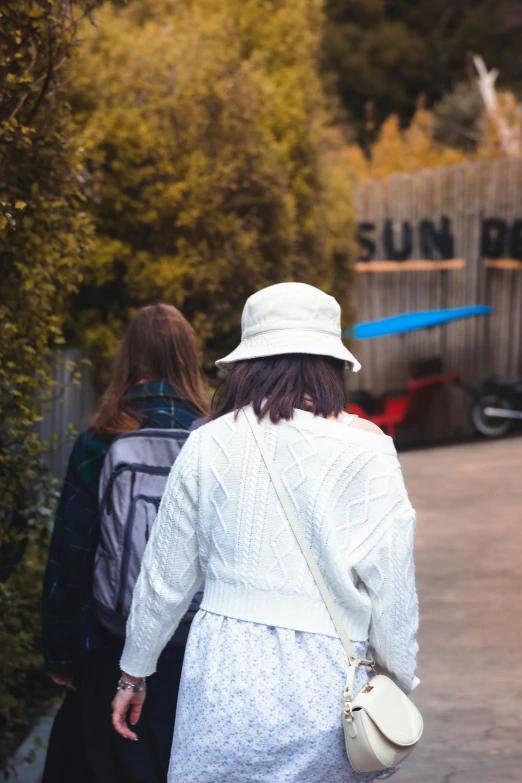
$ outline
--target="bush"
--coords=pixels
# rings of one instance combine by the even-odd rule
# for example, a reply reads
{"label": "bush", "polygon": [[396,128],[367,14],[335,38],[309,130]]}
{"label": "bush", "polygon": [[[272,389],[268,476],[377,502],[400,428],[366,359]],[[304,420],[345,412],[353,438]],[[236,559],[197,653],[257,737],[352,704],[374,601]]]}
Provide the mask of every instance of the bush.
{"label": "bush", "polygon": [[132,0],[123,8],[106,5],[95,16],[96,25],[87,27],[70,94],[87,156],[86,187],[97,232],[95,258],[86,273],[70,326],[73,337],[103,359],[113,350],[114,340],[138,307],[161,299],[176,304],[193,323],[205,345],[209,361],[228,350],[238,338],[241,310],[246,297],[260,287],[284,280],[299,280],[316,285],[344,299],[354,252],[350,176],[343,162],[341,139],[330,124],[318,71],[318,54],[323,20],[320,0],[219,0]]}
{"label": "bush", "polygon": [[12,569],[8,580],[0,585],[0,678],[0,772],[9,773],[8,760],[23,735],[27,732],[34,705],[40,706],[52,697],[51,685],[42,668],[40,627],[41,588],[49,541],[49,521],[55,509],[56,491],[52,490],[53,483],[47,472],[42,472],[37,483],[33,488],[31,502],[36,512],[33,518],[28,520],[29,530],[24,533],[25,546],[24,555]]}
{"label": "bush", "polygon": [[89,222],[80,188],[81,165],[69,110],[58,80],[73,50],[77,20],[73,17],[83,9],[67,0],[4,0],[0,12],[0,282],[0,616],[3,685],[0,691],[0,729],[20,727],[32,678],[39,666],[40,580],[53,497],[51,483],[40,474],[40,445],[35,426],[41,418],[42,401],[54,393],[49,383],[49,357],[53,346],[62,342],[61,328],[64,310],[81,277],[81,271],[89,245]]}

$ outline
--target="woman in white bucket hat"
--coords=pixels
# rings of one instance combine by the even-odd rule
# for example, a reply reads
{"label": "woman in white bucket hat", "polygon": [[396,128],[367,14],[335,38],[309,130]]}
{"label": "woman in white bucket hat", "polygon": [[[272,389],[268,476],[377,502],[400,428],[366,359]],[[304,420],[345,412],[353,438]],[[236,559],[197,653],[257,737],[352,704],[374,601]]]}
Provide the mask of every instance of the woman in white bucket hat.
{"label": "woman in white bucket hat", "polygon": [[[359,658],[368,658],[369,646],[378,665],[408,693],[415,687],[418,613],[413,564],[414,513],[405,489],[393,442],[375,426],[345,414],[344,368],[359,369],[359,363],[341,342],[340,307],[332,297],[304,283],[283,283],[261,290],[249,298],[243,311],[241,344],[216,364],[228,372],[211,421],[191,435],[172,469],[136,586],[121,665],[123,681],[138,683],[154,671],[158,657],[204,578],[205,588],[201,609],[194,620],[186,652],[169,773],[169,783],[364,783],[390,776],[395,770],[359,774],[353,770],[346,755],[341,717],[347,661],[344,649],[294,530],[301,529],[330,591],[335,608]],[[145,685],[136,693],[120,689],[114,703],[113,725],[123,736],[136,737],[124,720],[130,708],[131,724],[137,722],[145,694]],[[356,669],[355,692],[369,681],[366,667]]]}

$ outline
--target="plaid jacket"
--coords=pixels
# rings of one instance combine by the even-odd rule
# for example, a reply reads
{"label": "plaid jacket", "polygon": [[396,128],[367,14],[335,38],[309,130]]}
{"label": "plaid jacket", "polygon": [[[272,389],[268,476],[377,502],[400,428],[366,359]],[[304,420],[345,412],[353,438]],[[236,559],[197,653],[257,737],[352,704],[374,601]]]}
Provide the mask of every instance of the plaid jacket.
{"label": "plaid jacket", "polygon": [[[91,429],[78,436],[72,450],[55,520],[43,588],[43,645],[46,670],[55,673],[71,673],[79,656],[89,647],[118,645],[120,640],[113,640],[94,620],[91,608],[91,597],[94,557],[99,539],[98,514],[98,488],[104,457],[112,442],[99,439]],[[128,405],[142,416],[141,427],[189,429],[195,420],[201,415],[176,395],[175,390],[166,382],[152,382],[137,386],[127,397]]]}

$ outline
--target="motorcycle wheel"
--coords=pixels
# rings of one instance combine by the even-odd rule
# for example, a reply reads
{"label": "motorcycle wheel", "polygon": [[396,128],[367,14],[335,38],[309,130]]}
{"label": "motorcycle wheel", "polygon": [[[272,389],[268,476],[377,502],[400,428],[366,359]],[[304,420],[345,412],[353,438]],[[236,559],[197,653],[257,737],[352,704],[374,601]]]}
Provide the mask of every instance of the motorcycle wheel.
{"label": "motorcycle wheel", "polygon": [[485,408],[489,407],[502,408],[510,410],[512,406],[509,401],[494,394],[486,394],[478,399],[473,405],[471,415],[472,423],[477,432],[484,437],[491,438],[497,438],[505,435],[512,431],[514,424],[514,420],[497,417],[489,416],[484,413]]}

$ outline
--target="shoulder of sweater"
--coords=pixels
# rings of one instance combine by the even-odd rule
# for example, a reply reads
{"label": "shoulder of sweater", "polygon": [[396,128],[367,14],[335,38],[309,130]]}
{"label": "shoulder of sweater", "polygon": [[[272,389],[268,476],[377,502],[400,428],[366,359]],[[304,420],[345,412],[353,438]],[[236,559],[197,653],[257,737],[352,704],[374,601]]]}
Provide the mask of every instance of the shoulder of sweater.
{"label": "shoulder of sweater", "polygon": [[[396,457],[397,453],[392,438],[382,433],[380,429],[371,423],[358,419],[350,424],[325,419],[302,410],[295,409],[293,419],[271,426],[293,426],[308,432],[312,435],[329,438],[357,445],[375,454],[383,454]],[[241,426],[241,417],[232,412],[205,424],[196,431],[201,437],[210,436],[219,436],[220,432],[231,434]]]}
{"label": "shoulder of sweater", "polygon": [[295,425],[314,434],[357,445],[372,453],[389,455],[396,457],[397,453],[392,438],[386,435],[375,424],[358,419],[350,423],[325,419],[300,410],[296,410],[293,421]]}
{"label": "shoulder of sweater", "polygon": [[207,421],[197,428],[193,433],[208,434],[214,433],[220,430],[226,429],[233,431],[241,419],[239,412],[232,411],[232,412],[223,415],[218,418]]}

